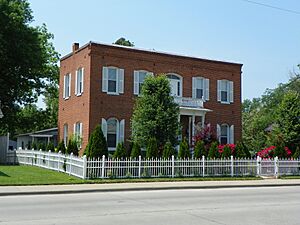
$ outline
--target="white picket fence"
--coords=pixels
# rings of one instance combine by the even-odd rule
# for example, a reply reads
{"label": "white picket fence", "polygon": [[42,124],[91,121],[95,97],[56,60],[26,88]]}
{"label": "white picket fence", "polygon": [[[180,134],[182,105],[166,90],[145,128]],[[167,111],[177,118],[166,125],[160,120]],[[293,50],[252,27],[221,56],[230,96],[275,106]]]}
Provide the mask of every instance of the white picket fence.
{"label": "white picket fence", "polygon": [[100,178],[137,178],[160,177],[205,177],[228,176],[234,177],[243,176],[270,176],[291,175],[300,175],[300,160],[282,159],[279,160],[278,158],[265,160],[258,157],[255,159],[235,159],[232,157],[228,159],[207,159],[203,157],[200,159],[177,159],[173,156],[169,159],[143,159],[141,156],[136,159],[112,159],[103,157],[95,159],[88,159],[84,156],[79,158],[73,155],[65,155],[60,153],[56,153],[30,150],[18,150],[9,152],[7,156],[8,162],[14,164],[21,164],[37,166],[66,173],[78,177],[85,179]]}

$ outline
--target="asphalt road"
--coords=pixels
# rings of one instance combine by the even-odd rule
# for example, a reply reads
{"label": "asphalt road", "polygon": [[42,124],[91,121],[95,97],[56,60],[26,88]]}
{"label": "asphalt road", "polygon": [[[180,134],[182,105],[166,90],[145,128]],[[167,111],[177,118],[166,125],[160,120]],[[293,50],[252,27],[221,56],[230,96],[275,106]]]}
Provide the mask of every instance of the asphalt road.
{"label": "asphalt road", "polygon": [[234,225],[254,225],[258,224],[287,225],[300,225],[300,187],[264,187],[262,188],[239,188],[217,189],[182,190],[146,191],[87,193],[82,194],[10,196],[0,197],[0,225],[9,224],[31,225],[58,224],[78,225],[77,224],[97,225],[101,224],[110,225],[144,224],[155,225],[181,224],[186,225],[198,224],[209,225],[223,224]]}

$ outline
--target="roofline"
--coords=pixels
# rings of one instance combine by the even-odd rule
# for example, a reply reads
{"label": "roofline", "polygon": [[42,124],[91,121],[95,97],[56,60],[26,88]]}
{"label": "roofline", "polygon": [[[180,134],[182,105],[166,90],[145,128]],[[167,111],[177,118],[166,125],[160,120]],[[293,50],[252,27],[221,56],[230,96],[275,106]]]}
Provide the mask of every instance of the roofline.
{"label": "roofline", "polygon": [[58,128],[56,127],[54,128],[50,128],[46,129],[33,132],[25,133],[16,135],[15,137],[24,136],[28,135],[28,136],[39,133],[50,131],[58,130]]}
{"label": "roofline", "polygon": [[[124,49],[132,51],[141,52],[152,53],[157,54],[170,56],[177,57],[187,58],[192,59],[219,63],[236,65],[243,66],[243,64],[241,63],[232,62],[217,60],[202,58],[187,55],[171,53],[162,51],[158,51],[149,49],[138,48],[134,47],[125,46],[113,44],[109,44],[98,42],[90,41],[79,48],[79,49],[75,51],[78,52],[82,50],[91,45],[99,45],[107,47],[111,47],[115,48]],[[73,55],[72,51],[71,53],[68,54],[64,56],[60,59],[61,61],[64,60]]]}

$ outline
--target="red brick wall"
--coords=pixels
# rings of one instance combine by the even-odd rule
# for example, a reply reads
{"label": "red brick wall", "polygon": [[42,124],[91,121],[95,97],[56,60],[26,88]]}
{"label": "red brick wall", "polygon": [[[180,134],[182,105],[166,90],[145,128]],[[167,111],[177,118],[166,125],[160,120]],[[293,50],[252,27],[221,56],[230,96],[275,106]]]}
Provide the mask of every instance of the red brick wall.
{"label": "red brick wall", "polygon": [[[83,150],[87,142],[87,136],[103,118],[107,119],[115,116],[118,120],[125,119],[125,140],[130,139],[130,119],[132,114],[134,102],[133,85],[133,70],[148,70],[156,74],[163,73],[175,73],[183,76],[183,97],[192,97],[192,76],[201,76],[210,79],[210,100],[204,104],[204,107],[213,110],[213,112],[207,113],[205,122],[210,122],[216,131],[216,123],[227,123],[235,126],[235,141],[241,139],[241,65],[221,62],[176,56],[129,49],[96,44],[92,44],[90,54],[89,53],[89,48],[85,48],[77,53],[61,61],[61,81],[63,80],[63,75],[71,70],[72,74],[72,98],[66,101],[62,100],[62,90],[60,90],[59,125],[60,137],[63,138],[62,134],[63,124],[68,121],[73,124],[77,120],[83,121],[84,130],[83,145]],[[102,92],[102,66],[115,66],[124,69],[124,93],[116,96],[107,94]],[[234,103],[228,105],[217,102],[217,80],[226,79],[234,82]],[[80,97],[74,97],[74,76],[76,68],[81,64],[85,67],[84,94]],[[90,82],[90,96],[85,95],[87,89]],[[59,86],[63,87],[61,82]],[[73,132],[73,128],[69,132]]]}

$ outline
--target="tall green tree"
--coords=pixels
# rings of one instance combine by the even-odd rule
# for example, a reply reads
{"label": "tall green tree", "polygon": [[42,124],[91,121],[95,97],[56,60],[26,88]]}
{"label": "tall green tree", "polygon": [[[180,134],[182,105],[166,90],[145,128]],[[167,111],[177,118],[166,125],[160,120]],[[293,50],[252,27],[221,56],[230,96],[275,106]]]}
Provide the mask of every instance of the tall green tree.
{"label": "tall green tree", "polygon": [[278,128],[283,137],[283,139],[288,146],[292,146],[292,145],[296,146],[300,144],[300,93],[299,93],[295,91],[289,91],[284,95],[283,99],[279,105],[277,109],[276,122],[278,124]]}
{"label": "tall green tree", "polygon": [[58,68],[57,63],[59,56],[55,50],[51,42],[53,35],[48,32],[46,26],[34,27],[29,25],[33,20],[33,15],[27,0],[0,0],[0,64],[1,68],[0,73],[0,98],[2,105],[2,110],[5,116],[0,121],[0,132],[3,133],[9,131],[13,133],[17,127],[22,126],[18,120],[17,114],[21,109],[20,105],[32,104],[36,101],[38,96],[44,92],[48,92],[47,88],[50,84],[58,81]]}
{"label": "tall green tree", "polygon": [[89,141],[84,153],[87,157],[92,158],[98,158],[103,156],[103,155],[107,156],[108,154],[108,150],[107,143],[101,128],[98,124],[92,133],[89,139]]}
{"label": "tall green tree", "polygon": [[159,147],[164,145],[169,140],[174,147],[177,143],[177,137],[179,129],[179,120],[178,122],[179,110],[178,105],[174,102],[174,98],[170,94],[171,91],[169,82],[165,75],[160,75],[158,76],[148,76],[144,82],[142,90],[141,96],[137,98],[131,122],[132,128],[132,137],[134,141],[139,143],[141,147],[145,147],[147,144],[147,140],[153,137],[156,139]]}
{"label": "tall green tree", "polygon": [[120,38],[113,43],[114,44],[125,46],[134,47],[134,42],[129,42],[131,41],[127,40],[123,37]]}

